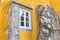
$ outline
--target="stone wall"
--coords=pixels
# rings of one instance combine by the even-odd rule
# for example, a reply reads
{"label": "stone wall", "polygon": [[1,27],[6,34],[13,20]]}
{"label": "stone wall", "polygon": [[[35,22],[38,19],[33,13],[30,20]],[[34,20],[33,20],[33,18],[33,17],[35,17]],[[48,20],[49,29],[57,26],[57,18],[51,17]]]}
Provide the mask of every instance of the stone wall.
{"label": "stone wall", "polygon": [[57,15],[53,9],[54,8],[52,8],[49,6],[48,5],[44,6],[39,5],[36,9],[37,16],[38,24],[37,36],[37,40],[60,40],[59,36],[60,38],[60,28],[59,24],[60,20],[58,15]]}

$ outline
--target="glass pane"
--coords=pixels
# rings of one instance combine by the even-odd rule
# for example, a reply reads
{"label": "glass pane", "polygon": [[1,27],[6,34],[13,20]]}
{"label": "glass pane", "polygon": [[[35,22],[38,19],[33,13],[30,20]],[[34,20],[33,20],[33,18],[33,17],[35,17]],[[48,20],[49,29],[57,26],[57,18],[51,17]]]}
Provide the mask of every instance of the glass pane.
{"label": "glass pane", "polygon": [[26,23],[26,27],[29,27],[29,23]]}
{"label": "glass pane", "polygon": [[24,21],[24,17],[21,16],[21,21]]}
{"label": "glass pane", "polygon": [[21,22],[21,26],[24,26],[24,22]]}
{"label": "glass pane", "polygon": [[30,21],[29,20],[29,18],[26,18],[26,22]]}
{"label": "glass pane", "polygon": [[28,13],[29,12],[26,12],[26,16],[29,16]]}

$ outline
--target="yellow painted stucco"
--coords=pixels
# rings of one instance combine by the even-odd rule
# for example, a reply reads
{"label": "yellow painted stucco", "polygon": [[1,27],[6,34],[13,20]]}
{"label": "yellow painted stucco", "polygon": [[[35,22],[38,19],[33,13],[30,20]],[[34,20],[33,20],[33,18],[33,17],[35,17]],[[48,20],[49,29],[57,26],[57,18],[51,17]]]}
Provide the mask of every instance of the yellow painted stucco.
{"label": "yellow painted stucco", "polygon": [[60,16],[60,0],[50,0],[50,3],[51,5],[59,16]]}
{"label": "yellow painted stucco", "polygon": [[11,1],[8,2],[10,3],[7,2],[3,4],[1,2],[0,9],[0,40],[7,40],[7,36],[8,35],[4,34],[4,30],[8,27],[8,22],[6,16],[7,18],[7,14],[10,4]]}
{"label": "yellow painted stucco", "polygon": [[[21,30],[19,31],[20,39],[21,40],[36,40],[37,27],[37,21],[36,8],[38,5],[44,5],[42,6],[48,5],[52,6],[58,15],[60,16],[60,7],[59,3],[60,5],[60,0],[16,0],[19,2],[24,4],[29,5],[31,6],[33,10],[32,11],[32,30]],[[4,35],[4,31],[7,27],[8,29],[8,22],[6,16],[7,18],[7,15],[10,5],[12,2],[11,0],[1,0],[0,3],[0,40],[7,40],[7,35],[5,33]]]}

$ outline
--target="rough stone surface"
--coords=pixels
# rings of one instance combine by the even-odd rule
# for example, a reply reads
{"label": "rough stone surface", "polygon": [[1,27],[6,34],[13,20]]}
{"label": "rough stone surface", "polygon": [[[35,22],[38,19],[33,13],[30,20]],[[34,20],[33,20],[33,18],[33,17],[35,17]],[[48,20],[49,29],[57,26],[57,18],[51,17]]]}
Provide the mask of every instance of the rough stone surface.
{"label": "rough stone surface", "polygon": [[51,7],[47,5],[48,6],[41,6],[41,5],[37,7],[36,11],[37,15],[38,25],[37,36],[37,40],[60,40],[59,36],[60,38],[60,26],[58,25],[60,25],[59,21],[60,22],[59,16],[57,15],[53,9],[52,7],[51,9]]}

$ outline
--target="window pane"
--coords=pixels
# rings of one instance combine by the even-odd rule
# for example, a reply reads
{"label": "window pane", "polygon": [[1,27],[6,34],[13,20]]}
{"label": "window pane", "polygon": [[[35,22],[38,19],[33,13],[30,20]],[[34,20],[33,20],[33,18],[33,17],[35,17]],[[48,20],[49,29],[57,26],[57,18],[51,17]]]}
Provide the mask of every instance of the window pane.
{"label": "window pane", "polygon": [[29,16],[28,13],[29,12],[26,12],[26,16]]}
{"label": "window pane", "polygon": [[29,27],[29,23],[26,23],[26,27]]}
{"label": "window pane", "polygon": [[24,17],[21,16],[21,21],[24,21]]}
{"label": "window pane", "polygon": [[24,22],[21,22],[21,26],[24,26]]}
{"label": "window pane", "polygon": [[26,18],[26,22],[30,21],[29,20],[29,18]]}

